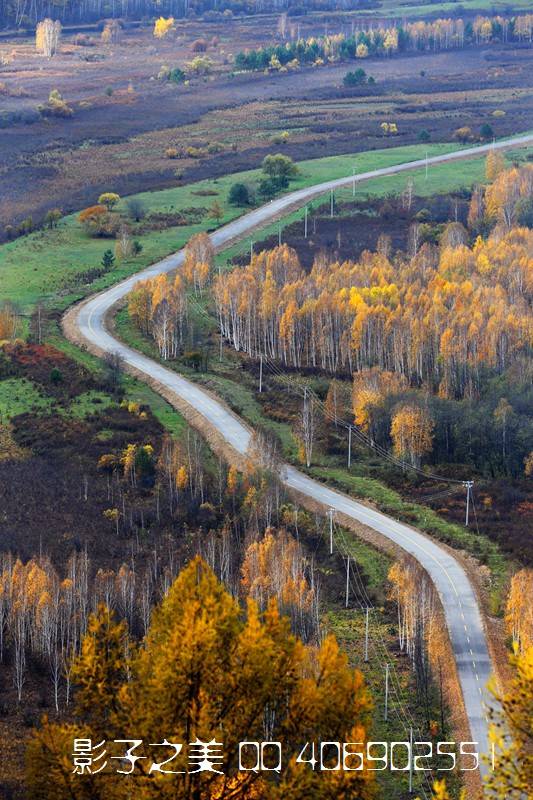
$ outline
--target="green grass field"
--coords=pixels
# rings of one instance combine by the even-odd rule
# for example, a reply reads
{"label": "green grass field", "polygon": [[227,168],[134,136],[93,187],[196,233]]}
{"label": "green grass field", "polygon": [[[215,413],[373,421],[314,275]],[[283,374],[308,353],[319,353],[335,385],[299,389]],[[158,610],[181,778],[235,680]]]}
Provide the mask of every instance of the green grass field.
{"label": "green grass field", "polygon": [[[78,299],[112,284],[182,247],[193,234],[215,226],[215,221],[207,217],[200,223],[149,232],[140,238],[143,250],[140,256],[122,262],[107,274],[88,285],[76,285],[76,275],[100,265],[104,251],[114,244],[113,240],[89,238],[78,222],[75,214],[64,218],[56,230],[35,232],[0,247],[0,300],[9,300],[19,304],[24,314],[28,314],[35,303],[41,301],[56,309],[63,310]],[[299,162],[300,175],[291,184],[291,189],[297,189],[322,181],[351,175],[353,169],[362,172],[424,157],[425,153],[435,155],[459,149],[457,144],[429,144],[408,146]],[[189,208],[207,208],[216,200],[224,207],[223,224],[239,216],[244,210],[228,205],[227,198],[229,189],[236,181],[253,181],[259,177],[260,171],[254,170],[166,190],[138,194],[148,211],[175,212]],[[459,170],[452,163],[430,168],[428,179],[420,171],[414,175],[416,190],[428,194],[468,185],[482,178],[484,160],[480,158],[464,162]],[[407,178],[403,175],[369,181],[357,187],[356,199],[372,194],[384,194],[396,191],[405,184]],[[338,192],[339,199],[350,194],[351,189]],[[217,191],[217,195],[206,196],[199,193]],[[125,209],[125,200],[118,208]]]}
{"label": "green grass field", "polygon": [[[186,428],[187,424],[184,418],[165,400],[146,384],[128,375],[124,375],[122,379],[126,399],[144,405],[149,406],[153,414],[168,432],[176,436],[180,436]],[[86,351],[77,347],[58,333],[48,336],[48,342],[87,368],[91,372],[95,373],[101,371],[101,361]],[[81,407],[87,404],[85,400]],[[76,404],[75,410],[79,408]],[[3,380],[0,384],[2,388]],[[87,395],[82,396],[87,399]]]}
{"label": "green grass field", "polygon": [[52,406],[52,398],[46,395],[36,386],[30,381],[20,378],[6,378],[0,382],[0,424],[7,422],[12,418],[20,414],[32,412],[35,413],[42,413],[49,412]]}
{"label": "green grass field", "polygon": [[[485,157],[462,160],[459,169],[457,163],[444,163],[429,167],[427,176],[424,168],[405,173],[378,178],[356,184],[355,196],[351,187],[336,190],[335,199],[339,202],[347,202],[354,201],[359,203],[365,199],[397,194],[405,188],[408,177],[413,180],[414,194],[420,197],[428,197],[436,194],[456,191],[484,181],[485,177]],[[237,255],[249,252],[251,239],[247,239],[236,244],[218,255],[218,263],[225,264]],[[254,241],[278,234],[280,223],[276,222],[267,225],[253,233]],[[366,162],[359,162],[358,157],[348,162],[344,162],[345,170],[339,177],[349,173],[355,165],[356,172],[363,172],[373,167]],[[522,159],[533,152],[533,147],[507,151],[506,158],[509,163],[517,159]],[[396,161],[385,159],[386,155],[392,151],[380,151],[376,154],[365,153],[364,156],[377,155],[376,168],[387,166],[393,163],[401,163],[400,158]],[[299,209],[284,217],[281,222],[282,227],[303,219],[304,209]],[[426,151],[431,155],[437,153],[425,148],[413,147],[417,149],[412,155],[404,159],[408,161],[423,157]],[[328,166],[323,163],[331,159],[321,159],[321,180],[327,180]],[[324,201],[317,197],[312,203],[315,207]],[[398,148],[393,152],[404,151],[409,148]],[[453,146],[449,149],[441,152],[450,152]],[[293,185],[297,189],[296,180]]]}
{"label": "green grass field", "polygon": [[524,13],[531,11],[531,5],[530,0],[514,0],[510,2],[503,0],[463,0],[459,5],[455,2],[444,2],[428,3],[423,0],[419,3],[414,2],[405,4],[401,3],[396,0],[381,0],[379,8],[375,9],[363,9],[359,11],[351,12],[353,16],[392,18],[410,19],[428,17],[445,16],[458,13],[458,8],[464,9],[465,12],[484,14],[490,16],[500,13],[508,14],[513,12]]}

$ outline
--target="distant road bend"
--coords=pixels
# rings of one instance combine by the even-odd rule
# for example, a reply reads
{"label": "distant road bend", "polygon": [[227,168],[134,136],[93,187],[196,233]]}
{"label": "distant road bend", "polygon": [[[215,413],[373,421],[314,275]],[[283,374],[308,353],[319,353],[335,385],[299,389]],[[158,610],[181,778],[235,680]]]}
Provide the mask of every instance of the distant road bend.
{"label": "distant road bend", "polygon": [[[342,494],[307,476],[290,465],[285,465],[284,483],[290,488],[367,526],[398,545],[417,559],[431,577],[441,598],[462,690],[472,741],[477,741],[479,752],[489,753],[488,724],[484,704],[488,699],[485,688],[491,673],[491,664],[482,619],[475,592],[462,566],[446,549],[419,532]],[[187,403],[223,436],[226,442],[240,454],[247,453],[251,435],[249,428],[220,402],[197,385],[122,343],[111,334],[105,325],[108,312],[127,295],[138,281],[174,270],[183,263],[183,249],[75,307],[68,314],[77,331],[89,346],[103,352],[120,354],[126,364],[164,386],[183,402]],[[295,191],[250,212],[214,232],[210,237],[218,250],[292,208],[304,205],[306,201],[331,190],[352,184],[354,177],[350,176]],[[500,149],[533,144],[533,133],[490,144],[392,166],[363,173],[355,176],[357,182],[450,161],[454,161]]]}

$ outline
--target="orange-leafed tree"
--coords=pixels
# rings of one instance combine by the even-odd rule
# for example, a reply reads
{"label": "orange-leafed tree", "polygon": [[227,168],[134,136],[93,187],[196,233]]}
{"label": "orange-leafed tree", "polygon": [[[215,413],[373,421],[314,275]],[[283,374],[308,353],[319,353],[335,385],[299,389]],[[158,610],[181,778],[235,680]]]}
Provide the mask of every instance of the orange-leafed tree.
{"label": "orange-leafed tree", "polygon": [[395,456],[403,460],[408,460],[413,466],[420,466],[422,457],[432,451],[434,423],[426,409],[412,404],[406,404],[400,406],[393,414],[391,425],[391,434]]}
{"label": "orange-leafed tree", "polygon": [[242,567],[242,579],[241,583],[244,593],[258,603],[259,609],[266,609],[271,598],[275,598],[282,613],[290,617],[293,631],[307,641],[318,636],[318,597],[313,571],[304,555],[300,544],[285,530],[268,529],[262,540],[253,543],[248,547]]}
{"label": "orange-leafed tree", "polygon": [[174,27],[174,18],[172,17],[167,18],[159,17],[155,22],[153,32],[154,37],[160,39],[165,38],[168,34]]}
{"label": "orange-leafed tree", "polygon": [[494,800],[520,800],[531,797],[533,782],[533,646],[530,646],[521,653],[516,652],[509,658],[513,674],[509,686],[502,692],[492,682],[491,689],[496,701],[489,711],[491,722],[490,737],[494,746],[494,768],[490,771],[486,780],[486,795]]}
{"label": "orange-leafed tree", "polygon": [[352,389],[352,399],[354,419],[355,424],[373,437],[374,433],[375,412],[389,396],[405,390],[408,386],[407,380],[400,374],[373,367],[369,369],[364,369],[354,374]]}
{"label": "orange-leafed tree", "polygon": [[[27,782],[32,796],[47,800],[123,800],[125,780],[112,763],[99,774],[72,775],[72,738],[90,738],[94,741],[121,739],[130,731],[146,744],[167,741],[184,744],[183,751],[167,768],[184,772],[160,775],[149,774],[151,765],[175,754],[175,748],[143,746],[147,757],[135,763],[135,796],[142,800],[196,798],[287,800],[305,797],[368,800],[375,796],[375,785],[371,771],[320,771],[296,760],[301,750],[300,739],[359,742],[365,747],[370,701],[360,672],[350,669],[333,636],[326,638],[319,648],[307,646],[291,634],[288,620],[281,617],[273,600],[262,614],[253,601],[248,601],[246,614],[201,559],[197,558],[184,569],[154,613],[143,646],[129,656],[123,642],[124,631],[101,608],[90,627],[99,634],[92,643],[85,641],[74,671],[77,689],[73,722],[68,726],[45,721],[29,744]],[[280,741],[284,756],[281,774],[238,770],[239,742],[264,740]],[[197,765],[186,763],[189,742],[220,742],[221,763],[215,766],[222,772],[187,773]]]}
{"label": "orange-leafed tree", "polygon": [[493,182],[505,168],[505,162],[503,154],[500,151],[492,149],[489,152],[486,158],[485,169],[485,173],[488,181]]}
{"label": "orange-leafed tree", "polygon": [[10,303],[7,302],[0,304],[0,341],[5,340],[10,340],[16,338],[20,325],[20,318],[14,306]]}
{"label": "orange-leafed tree", "polygon": [[185,250],[185,254],[182,272],[185,279],[189,284],[193,286],[196,293],[201,293],[205,286],[207,285],[214,262],[215,251],[209,235],[205,233],[199,233],[192,237],[187,244]]}
{"label": "orange-leafed tree", "polygon": [[507,598],[505,618],[507,629],[512,638],[513,642],[522,652],[533,646],[533,569],[523,568],[515,573],[512,578]]}

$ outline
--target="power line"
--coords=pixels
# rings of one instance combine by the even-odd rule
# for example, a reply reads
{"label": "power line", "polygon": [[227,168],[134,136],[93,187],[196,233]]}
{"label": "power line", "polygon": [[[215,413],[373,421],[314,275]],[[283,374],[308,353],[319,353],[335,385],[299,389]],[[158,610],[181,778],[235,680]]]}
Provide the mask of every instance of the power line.
{"label": "power line", "polygon": [[[392,707],[399,721],[407,730],[413,729],[420,735],[420,731],[406,704],[404,692],[395,667],[394,661],[379,629],[375,630],[370,624],[370,620],[373,615],[374,609],[369,597],[357,564],[357,559],[350,555],[348,546],[343,531],[335,523],[334,528],[335,532],[334,543],[342,557],[350,558],[352,569],[348,576],[348,580],[355,601],[365,615],[365,661],[368,660],[368,651],[371,646],[374,656],[380,665],[384,663],[388,665],[387,674],[387,686],[394,698],[396,704]],[[426,783],[429,795],[425,791],[422,785],[420,788],[426,799],[431,795],[431,784],[425,771],[422,775],[422,781]],[[351,579],[352,574],[356,581],[356,585]]]}

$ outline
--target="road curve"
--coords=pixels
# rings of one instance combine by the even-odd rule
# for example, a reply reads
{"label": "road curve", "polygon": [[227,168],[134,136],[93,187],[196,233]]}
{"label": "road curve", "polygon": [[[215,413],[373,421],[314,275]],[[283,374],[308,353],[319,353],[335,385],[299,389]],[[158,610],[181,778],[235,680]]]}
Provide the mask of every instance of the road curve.
{"label": "road curve", "polygon": [[[461,564],[444,548],[421,533],[314,480],[289,465],[284,466],[284,480],[287,486],[373,529],[416,558],[432,578],[442,602],[470,726],[472,741],[477,741],[479,752],[488,753],[488,725],[484,705],[488,699],[485,688],[491,673],[491,664],[481,615],[474,590]],[[81,337],[90,345],[109,353],[119,353],[127,364],[165,387],[206,419],[239,454],[246,454],[250,441],[250,430],[221,402],[190,381],[117,340],[105,326],[106,316],[115,304],[121,301],[139,280],[176,269],[183,261],[183,251],[179,251],[76,307],[69,315]],[[293,192],[245,215],[214,232],[211,237],[217,250],[284,212],[332,189],[352,184],[353,175]],[[428,165],[458,160],[495,150],[533,143],[533,134],[428,158]],[[427,160],[422,159],[359,174],[354,178],[357,182],[423,167]]]}

